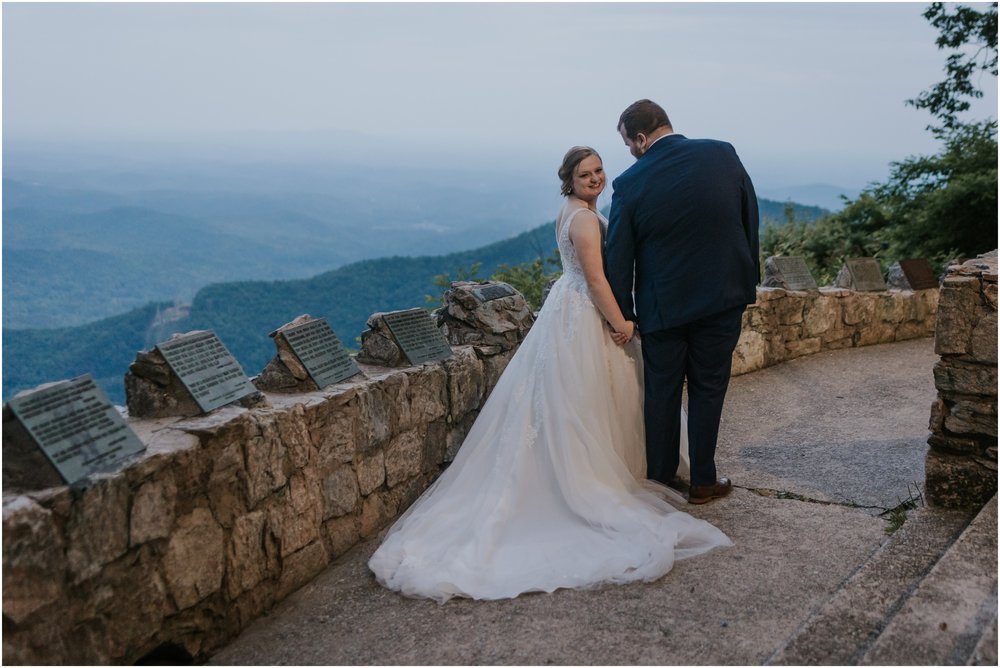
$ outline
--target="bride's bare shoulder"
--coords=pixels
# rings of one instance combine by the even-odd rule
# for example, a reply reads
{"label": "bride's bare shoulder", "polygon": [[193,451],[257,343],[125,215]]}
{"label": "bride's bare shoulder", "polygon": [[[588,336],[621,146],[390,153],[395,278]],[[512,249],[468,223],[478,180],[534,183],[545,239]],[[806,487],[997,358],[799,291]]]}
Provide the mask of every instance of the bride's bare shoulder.
{"label": "bride's bare shoulder", "polygon": [[569,212],[567,218],[567,222],[570,226],[569,231],[571,238],[579,234],[588,234],[594,232],[600,232],[600,219],[595,211],[585,208],[580,208]]}

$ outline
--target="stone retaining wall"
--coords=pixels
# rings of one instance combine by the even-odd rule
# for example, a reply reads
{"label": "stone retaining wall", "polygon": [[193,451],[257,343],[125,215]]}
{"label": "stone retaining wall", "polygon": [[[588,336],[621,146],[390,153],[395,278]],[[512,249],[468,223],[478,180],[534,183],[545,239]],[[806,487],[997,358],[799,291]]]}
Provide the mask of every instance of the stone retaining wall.
{"label": "stone retaining wall", "polygon": [[444,363],[401,369],[364,367],[370,378],[342,383],[318,392],[301,395],[269,395],[270,409],[227,407],[200,418],[129,421],[148,449],[141,459],[119,474],[99,477],[82,493],[61,487],[19,495],[3,495],[4,663],[132,663],[168,641],[197,657],[221,645],[267,609],[318,574],[332,560],[385,525],[422,492],[453,455],[512,353],[481,357],[472,346],[462,346]]}
{"label": "stone retaining wall", "polygon": [[757,303],[748,307],[743,316],[742,333],[734,353],[733,374],[737,375],[757,370],[806,355],[822,351],[886,343],[934,335],[939,290],[869,292],[865,293],[836,288],[823,288],[807,291],[789,291],[779,288],[757,288]]}
{"label": "stone retaining wall", "polygon": [[[129,420],[148,450],[122,473],[98,478],[84,491],[61,487],[22,493],[3,490],[3,659],[7,664],[133,663],[157,649],[176,663],[184,653],[202,660],[273,605],[322,571],[330,561],[388,524],[423,491],[455,453],[514,350],[463,345],[447,361],[402,369],[362,367],[370,377],[303,394],[267,394],[269,407],[225,407],[203,417]],[[734,373],[744,373],[813,352],[914,338],[933,333],[937,291],[865,294],[833,289],[807,292],[762,289],[744,317],[744,331],[734,358]]]}
{"label": "stone retaining wall", "polygon": [[942,284],[935,345],[935,350],[942,357],[933,370],[939,396],[931,409],[929,451],[926,460],[926,492],[932,504],[945,507],[981,507],[997,492],[997,326],[997,252],[993,252],[952,268]]}

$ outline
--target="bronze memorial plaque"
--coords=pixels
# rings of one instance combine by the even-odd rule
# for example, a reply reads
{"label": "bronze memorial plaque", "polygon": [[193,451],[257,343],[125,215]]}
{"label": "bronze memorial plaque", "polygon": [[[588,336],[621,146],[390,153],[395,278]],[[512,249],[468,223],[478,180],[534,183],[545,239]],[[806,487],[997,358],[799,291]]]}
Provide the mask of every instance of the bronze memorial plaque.
{"label": "bronze memorial plaque", "polygon": [[250,382],[237,361],[225,347],[213,331],[202,331],[182,336],[160,344],[157,348],[191,394],[203,412],[231,403],[247,395],[255,393],[256,389]]}
{"label": "bronze memorial plaque", "polygon": [[91,376],[85,375],[11,399],[8,404],[14,414],[67,483],[73,485],[94,473],[115,471],[128,459],[142,452],[145,447]]}
{"label": "bronze memorial plaque", "polygon": [[448,358],[453,354],[450,345],[427,311],[418,307],[410,310],[393,312],[384,314],[384,319],[396,341],[411,364],[415,365]]}
{"label": "bronze memorial plaque", "polygon": [[314,319],[297,326],[286,329],[280,332],[313,380],[320,389],[348,378],[360,372],[354,360],[350,356],[328,323],[325,319]]}
{"label": "bronze memorial plaque", "polygon": [[496,284],[473,289],[472,293],[478,298],[480,302],[485,302],[506,297],[514,296],[517,292],[512,287],[506,284]]}
{"label": "bronze memorial plaque", "polygon": [[881,269],[876,259],[872,257],[865,258],[855,258],[847,259],[845,263],[851,276],[852,288],[857,291],[886,291],[886,286]]}
{"label": "bronze memorial plaque", "polygon": [[907,282],[913,290],[919,290],[939,287],[939,282],[930,265],[926,259],[907,259],[899,261],[900,267],[906,278]]}
{"label": "bronze memorial plaque", "polygon": [[773,256],[772,260],[775,267],[781,275],[781,279],[788,290],[800,290],[817,289],[817,284],[806,264],[804,258],[800,257]]}

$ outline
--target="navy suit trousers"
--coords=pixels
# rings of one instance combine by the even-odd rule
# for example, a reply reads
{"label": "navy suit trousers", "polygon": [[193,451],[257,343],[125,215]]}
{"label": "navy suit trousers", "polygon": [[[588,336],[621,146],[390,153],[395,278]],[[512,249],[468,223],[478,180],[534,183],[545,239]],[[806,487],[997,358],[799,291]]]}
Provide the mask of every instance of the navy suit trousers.
{"label": "navy suit trousers", "polygon": [[686,377],[688,384],[688,435],[692,485],[708,485],[716,483],[715,452],[722,409],[731,374],[732,355],[740,335],[742,314],[746,306],[738,306],[679,326],[641,334],[644,363],[646,452],[647,452],[647,478],[665,483],[673,479],[679,466],[680,422],[683,383]]}

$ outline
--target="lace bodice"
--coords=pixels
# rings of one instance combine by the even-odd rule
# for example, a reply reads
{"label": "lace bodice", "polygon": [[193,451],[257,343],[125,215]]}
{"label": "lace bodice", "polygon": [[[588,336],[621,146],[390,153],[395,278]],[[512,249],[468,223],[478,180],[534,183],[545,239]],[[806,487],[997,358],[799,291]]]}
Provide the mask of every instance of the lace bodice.
{"label": "lace bodice", "polygon": [[557,243],[561,258],[564,276],[575,282],[585,280],[582,268],[574,246],[569,236],[570,226],[577,215],[582,211],[589,211],[596,214],[605,232],[608,224],[607,219],[599,212],[581,207],[572,207],[566,206],[560,213],[557,221]]}

